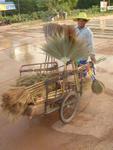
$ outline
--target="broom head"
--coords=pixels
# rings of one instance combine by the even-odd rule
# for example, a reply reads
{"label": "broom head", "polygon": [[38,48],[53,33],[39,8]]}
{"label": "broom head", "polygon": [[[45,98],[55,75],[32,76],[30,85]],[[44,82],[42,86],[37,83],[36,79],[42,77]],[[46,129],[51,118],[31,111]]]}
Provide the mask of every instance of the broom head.
{"label": "broom head", "polygon": [[52,31],[53,30],[55,34],[49,34],[50,32],[48,33],[49,37],[49,38],[46,44],[43,45],[42,50],[48,54],[49,55],[64,62],[64,63],[67,62],[68,59],[74,60],[74,61],[78,59],[82,56],[86,55],[86,52],[84,51],[85,41],[82,41],[78,40],[75,30],[75,27],[71,25],[63,25],[61,26],[60,24],[60,27],[62,30],[61,29],[59,33],[59,27],[56,28],[56,27],[54,24],[52,30],[51,29],[51,33]]}
{"label": "broom head", "polygon": [[104,85],[101,81],[97,80],[93,80],[91,87],[93,93],[97,94],[101,94],[104,90],[105,86]]}

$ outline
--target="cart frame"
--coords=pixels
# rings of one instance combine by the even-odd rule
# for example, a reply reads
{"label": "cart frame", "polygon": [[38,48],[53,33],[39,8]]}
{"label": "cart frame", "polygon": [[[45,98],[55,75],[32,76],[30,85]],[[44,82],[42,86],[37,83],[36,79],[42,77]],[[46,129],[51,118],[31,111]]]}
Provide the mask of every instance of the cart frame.
{"label": "cart frame", "polygon": [[[60,118],[63,123],[68,123],[73,119],[76,114],[78,108],[79,102],[79,96],[82,95],[82,78],[79,80],[78,81],[79,75],[82,75],[82,69],[75,68],[75,64],[72,64],[73,67],[74,65],[74,70],[70,70],[64,69],[64,70],[59,72],[59,69],[57,62],[48,62],[46,63],[29,64],[21,66],[20,70],[20,74],[22,77],[22,74],[28,72],[26,73],[36,72],[34,73],[46,74],[50,73],[51,74],[51,78],[46,80],[44,83],[45,83],[45,90],[46,92],[44,100],[37,104],[29,104],[24,114],[25,115],[31,116],[40,115],[44,115],[49,114],[56,111],[59,111],[60,115]],[[67,77],[73,75],[74,78],[73,81],[69,82],[67,81]],[[52,91],[49,90],[49,86],[54,84],[56,88]],[[49,95],[52,94],[52,93],[54,90],[54,94],[53,98],[50,98]],[[65,68],[67,66],[63,66],[59,68]],[[33,68],[34,66],[35,68],[35,69]],[[36,67],[37,65],[37,69]],[[29,68],[30,66],[30,70]]]}

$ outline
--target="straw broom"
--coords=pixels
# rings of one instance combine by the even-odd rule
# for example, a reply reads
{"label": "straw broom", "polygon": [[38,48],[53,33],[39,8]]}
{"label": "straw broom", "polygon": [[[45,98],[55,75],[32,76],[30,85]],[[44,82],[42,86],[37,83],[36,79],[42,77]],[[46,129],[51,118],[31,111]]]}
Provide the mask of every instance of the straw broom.
{"label": "straw broom", "polygon": [[92,80],[91,88],[93,93],[97,94],[101,94],[104,90],[104,88],[105,88],[103,83],[101,81],[97,80],[92,69],[92,67],[91,69],[89,65],[87,68],[88,73]]}
{"label": "straw broom", "polygon": [[37,97],[44,97],[45,95],[45,84],[42,80],[42,82],[40,82],[26,88],[25,87],[21,87],[19,88],[20,87],[13,89],[11,89],[7,92],[3,94],[2,99],[2,106],[3,110],[9,113],[10,113],[16,117],[22,115],[27,107],[29,103],[35,103]]}
{"label": "straw broom", "polygon": [[[48,38],[47,43],[46,43],[42,46],[42,50],[48,54],[48,55],[60,60],[64,62],[64,64],[70,59],[75,61],[80,58],[82,57],[80,56],[84,56],[87,54],[84,51],[85,41],[82,41],[78,40],[77,35],[76,35],[74,26],[70,25],[69,25],[47,24],[45,30],[44,30],[46,38],[47,36]],[[61,28],[60,30],[58,29]],[[47,30],[48,29],[50,30]]]}
{"label": "straw broom", "polygon": [[93,93],[97,94],[101,94],[104,90],[105,88],[104,84],[100,81],[98,80],[94,80],[92,83],[91,88]]}

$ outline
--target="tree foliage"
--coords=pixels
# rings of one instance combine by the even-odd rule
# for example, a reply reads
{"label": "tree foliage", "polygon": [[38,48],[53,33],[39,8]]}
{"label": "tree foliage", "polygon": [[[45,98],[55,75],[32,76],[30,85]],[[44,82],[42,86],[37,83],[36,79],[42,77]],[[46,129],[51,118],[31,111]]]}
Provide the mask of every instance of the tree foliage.
{"label": "tree foliage", "polygon": [[[91,8],[91,7],[96,5],[99,6],[100,4],[100,0],[13,0],[16,5],[17,10],[14,12],[19,12],[19,9],[21,13],[26,13],[30,14],[28,13],[39,11],[39,12],[41,11],[45,12],[43,11],[58,11],[62,10],[66,11],[76,9],[74,8],[83,9]],[[113,0],[105,0],[111,3],[112,4],[113,4]],[[9,1],[11,0],[6,0]]]}
{"label": "tree foliage", "polygon": [[14,0],[14,2],[16,6],[16,11],[19,12],[20,11],[22,13],[28,13],[28,14],[32,12],[35,12],[37,9],[35,0]]}
{"label": "tree foliage", "polygon": [[94,5],[98,5],[99,7],[100,1],[101,0],[78,0],[77,5],[76,3],[76,8],[82,8],[80,9],[88,8],[92,7]]}
{"label": "tree foliage", "polygon": [[14,0],[14,2],[16,5],[17,11],[20,9],[21,12],[24,13],[30,13],[34,11],[45,11],[54,9],[58,10],[56,9],[65,9],[65,7],[69,7],[67,8],[71,9],[75,8],[77,0]]}

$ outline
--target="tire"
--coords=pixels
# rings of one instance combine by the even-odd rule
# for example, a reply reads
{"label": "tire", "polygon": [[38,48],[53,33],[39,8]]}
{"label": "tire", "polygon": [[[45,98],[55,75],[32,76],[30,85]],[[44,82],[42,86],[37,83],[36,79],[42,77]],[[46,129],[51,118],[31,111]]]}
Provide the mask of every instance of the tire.
{"label": "tire", "polygon": [[75,92],[70,92],[65,98],[62,103],[61,105],[60,112],[60,118],[63,123],[69,123],[74,117],[77,111],[78,105],[78,98]]}

